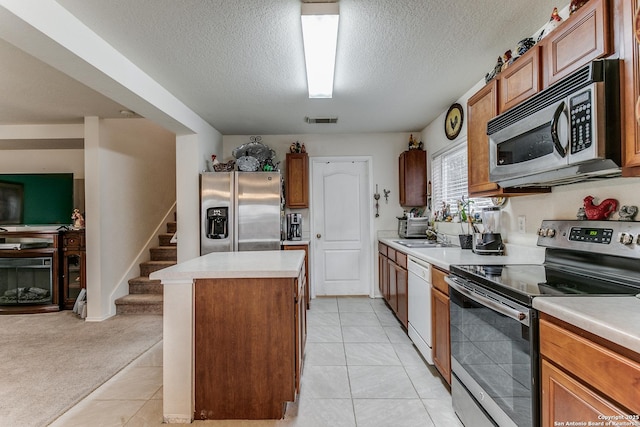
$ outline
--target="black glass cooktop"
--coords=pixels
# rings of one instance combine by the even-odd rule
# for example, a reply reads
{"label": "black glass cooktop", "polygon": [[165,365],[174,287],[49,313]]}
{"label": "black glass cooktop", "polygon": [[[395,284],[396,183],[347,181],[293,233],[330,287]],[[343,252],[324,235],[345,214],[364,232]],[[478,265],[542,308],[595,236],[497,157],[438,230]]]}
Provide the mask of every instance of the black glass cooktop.
{"label": "black glass cooktop", "polygon": [[546,265],[452,265],[450,269],[452,274],[486,287],[502,295],[520,302],[529,305],[534,297],[560,295],[570,296],[583,295],[635,295],[640,293],[640,280],[623,277],[618,277],[613,274],[599,274],[595,272],[590,272],[569,271],[565,268]]}

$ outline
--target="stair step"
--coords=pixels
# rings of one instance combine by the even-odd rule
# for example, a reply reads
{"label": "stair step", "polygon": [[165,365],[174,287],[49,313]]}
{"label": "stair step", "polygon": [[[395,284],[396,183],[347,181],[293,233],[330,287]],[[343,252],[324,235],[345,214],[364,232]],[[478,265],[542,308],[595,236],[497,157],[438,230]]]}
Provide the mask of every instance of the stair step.
{"label": "stair step", "polygon": [[130,294],[117,299],[115,300],[116,307],[116,314],[163,314],[163,296],[156,294]]}
{"label": "stair step", "polygon": [[169,261],[177,261],[177,246],[161,246],[159,247],[150,248],[151,261],[162,261],[160,260]]}
{"label": "stair step", "polygon": [[148,261],[140,263],[140,276],[149,276],[150,273],[157,271],[176,264],[176,261]]}
{"label": "stair step", "polygon": [[139,276],[128,281],[130,294],[163,294],[163,286],[160,280],[152,280],[145,276]]}
{"label": "stair step", "polygon": [[167,233],[171,233],[172,234],[176,232],[177,230],[177,222],[168,222],[166,225]]}
{"label": "stair step", "polygon": [[162,246],[175,246],[178,244],[174,243],[171,243],[171,239],[172,239],[174,234],[170,233],[172,234],[160,234],[159,237],[159,245]]}

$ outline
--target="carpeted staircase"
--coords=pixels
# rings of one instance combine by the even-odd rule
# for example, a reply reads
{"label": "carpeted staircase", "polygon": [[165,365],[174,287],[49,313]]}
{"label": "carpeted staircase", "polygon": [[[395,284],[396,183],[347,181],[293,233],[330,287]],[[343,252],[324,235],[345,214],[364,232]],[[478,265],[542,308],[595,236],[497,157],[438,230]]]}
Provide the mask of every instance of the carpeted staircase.
{"label": "carpeted staircase", "polygon": [[159,235],[159,246],[150,249],[151,260],[140,263],[140,276],[129,280],[129,295],[119,298],[115,301],[116,307],[116,314],[126,315],[127,314],[163,314],[163,288],[159,280],[150,280],[148,276],[151,272],[159,270],[177,263],[177,248],[175,243],[171,243],[170,241],[176,231],[176,222],[169,222],[167,225],[167,233]]}

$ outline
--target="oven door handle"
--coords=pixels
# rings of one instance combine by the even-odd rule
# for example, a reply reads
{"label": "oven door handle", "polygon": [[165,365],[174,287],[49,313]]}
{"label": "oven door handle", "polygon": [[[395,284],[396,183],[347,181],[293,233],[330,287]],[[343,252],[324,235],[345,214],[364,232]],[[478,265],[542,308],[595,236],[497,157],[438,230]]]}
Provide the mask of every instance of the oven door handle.
{"label": "oven door handle", "polygon": [[517,310],[474,292],[461,285],[454,280],[447,277],[445,277],[445,281],[456,291],[474,301],[510,318],[528,326],[529,325],[529,321],[527,313]]}

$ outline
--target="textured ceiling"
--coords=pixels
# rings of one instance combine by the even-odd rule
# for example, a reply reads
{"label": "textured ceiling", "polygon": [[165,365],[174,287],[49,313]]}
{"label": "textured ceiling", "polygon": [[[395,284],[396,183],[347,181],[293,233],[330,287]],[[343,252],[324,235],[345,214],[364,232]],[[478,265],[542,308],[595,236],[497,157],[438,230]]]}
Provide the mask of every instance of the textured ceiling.
{"label": "textured ceiling", "polygon": [[[334,99],[307,99],[300,21],[300,0],[58,0],[58,2],[223,134],[291,134],[295,133],[419,131],[423,128],[484,76],[499,55],[544,25],[556,3],[550,0],[457,1],[441,0],[340,0],[340,21]],[[54,92],[39,105],[35,94],[33,105],[45,121],[55,120],[45,105],[59,91],[74,93],[63,75],[53,81],[37,82],[36,90]],[[59,121],[74,121],[85,115],[75,110],[81,105],[63,98]],[[304,122],[304,117],[339,117],[335,125],[309,125]],[[29,105],[17,105],[14,115],[0,116],[1,122],[21,121],[21,115],[28,113]],[[86,88],[78,89],[79,95],[105,99]],[[10,89],[11,84],[0,80],[0,89]],[[38,68],[23,57],[24,67]],[[20,80],[21,74],[16,70],[10,78]],[[42,78],[48,79],[56,70],[49,70]],[[5,105],[0,105],[0,114],[7,112]],[[0,54],[8,49],[0,43]]]}

